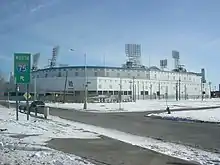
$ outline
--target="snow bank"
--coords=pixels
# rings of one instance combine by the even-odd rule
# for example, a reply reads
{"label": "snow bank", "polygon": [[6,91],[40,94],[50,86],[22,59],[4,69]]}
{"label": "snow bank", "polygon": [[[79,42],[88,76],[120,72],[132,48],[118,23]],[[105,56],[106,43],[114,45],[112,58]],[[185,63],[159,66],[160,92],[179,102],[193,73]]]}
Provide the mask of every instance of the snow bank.
{"label": "snow bank", "polygon": [[160,117],[166,119],[177,120],[200,121],[209,122],[220,123],[220,108],[216,108],[218,109],[199,110],[185,111],[180,111],[172,112],[171,114],[163,113],[156,114],[152,113],[153,114],[148,114],[149,117]]}
{"label": "snow bank", "polygon": [[[148,111],[165,110],[168,105],[171,109],[196,108],[201,107],[220,106],[220,99],[219,101],[214,99],[209,99],[204,101],[198,100],[189,100],[173,101],[169,101],[166,104],[166,100],[137,100],[137,102],[127,102],[121,103],[121,106],[122,110],[118,110],[120,106],[119,103],[88,103],[88,109],[85,111],[100,112],[133,112]],[[82,110],[84,104],[80,103],[47,103],[46,105],[50,107],[66,109],[81,110]]]}
{"label": "snow bank", "polygon": [[52,138],[85,138],[89,139],[94,138],[99,138],[97,134],[77,128],[73,123],[68,124],[63,121],[58,120],[58,121],[40,119],[32,118],[31,116],[29,121],[26,120],[26,115],[19,113],[19,121],[15,121],[15,111],[12,109],[8,109],[0,107],[0,128],[2,129],[0,133],[0,163],[7,164],[12,164],[33,165],[37,164],[60,165],[92,165],[92,164],[74,155],[68,154],[54,150],[44,147],[45,141],[49,140]]}
{"label": "snow bank", "polygon": [[83,138],[88,139],[97,138],[99,137],[95,134],[81,129],[77,129],[74,125],[67,124],[64,122],[50,120],[38,119],[30,117],[30,121],[27,121],[26,116],[25,114],[19,113],[19,119],[18,121],[14,120],[16,119],[15,114],[15,110],[11,109],[9,110],[4,108],[0,108],[0,128],[7,128],[9,133],[12,135],[15,134],[19,134],[32,135],[25,138],[24,139],[25,141],[40,144],[44,144],[44,142],[49,140],[53,138]]}
{"label": "snow bank", "polygon": [[20,139],[16,139],[9,137],[4,136],[6,135],[1,135],[0,138],[0,164],[17,165],[40,165],[44,164],[51,165],[94,165],[86,161],[81,158],[71,154],[67,154],[62,152],[57,151],[46,148],[47,147],[38,146],[31,144],[23,143]]}

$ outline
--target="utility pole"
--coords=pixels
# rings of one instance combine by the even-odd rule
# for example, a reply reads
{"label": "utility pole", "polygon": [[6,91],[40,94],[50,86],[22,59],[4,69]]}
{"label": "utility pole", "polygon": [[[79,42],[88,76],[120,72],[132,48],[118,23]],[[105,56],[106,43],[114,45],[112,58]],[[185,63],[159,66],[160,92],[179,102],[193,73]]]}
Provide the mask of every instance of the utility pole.
{"label": "utility pole", "polygon": [[140,91],[139,87],[140,85],[138,80],[137,83],[137,87],[138,97],[138,101],[139,99]]}
{"label": "utility pole", "polygon": [[27,85],[27,95],[26,102],[27,116],[27,120],[29,120],[30,111],[29,106],[29,82]]}
{"label": "utility pole", "polygon": [[209,89],[210,93],[209,91],[210,95],[210,100],[211,98],[211,82],[209,82]]}
{"label": "utility pole", "polygon": [[85,64],[84,73],[85,71],[84,75],[85,73],[85,80],[84,84],[85,88],[84,95],[84,104],[83,109],[86,110],[87,108],[87,96],[88,86],[88,82],[87,78],[88,80],[87,73],[87,64],[86,53],[84,54],[84,58],[85,62],[84,60]]}
{"label": "utility pole", "polygon": [[119,93],[119,110],[123,109],[121,108],[122,96],[122,81],[120,77],[120,81],[119,88],[120,88]]}
{"label": "utility pole", "polygon": [[201,96],[203,102],[204,99],[204,84],[201,80]]}
{"label": "utility pole", "polygon": [[36,88],[37,85],[37,81],[36,83],[37,79],[36,81],[36,74],[34,77],[34,101],[37,100],[37,88],[36,90],[37,86]]}
{"label": "utility pole", "polygon": [[133,101],[135,101],[135,77],[133,77],[133,93],[132,91],[133,97]]}
{"label": "utility pole", "polygon": [[158,97],[160,101],[160,87],[161,89],[160,85],[160,81],[159,80],[158,89]]}
{"label": "utility pole", "polygon": [[66,91],[67,81],[68,75],[68,71],[66,71],[65,82],[64,86],[64,90],[63,95],[64,93],[63,99],[63,103],[65,103],[66,95]]}
{"label": "utility pole", "polygon": [[129,99],[132,99],[132,81],[129,81],[130,85],[130,96],[131,98]]}
{"label": "utility pole", "polygon": [[[87,55],[88,54],[84,53],[84,66],[85,64],[84,69],[84,101],[83,108],[84,110],[87,109],[87,99],[88,95],[87,97],[88,93],[88,83],[87,68]],[[75,51],[75,49],[70,49],[71,52]],[[104,62],[105,64],[105,60],[104,58]]]}
{"label": "utility pole", "polygon": [[176,101],[178,101],[178,80],[176,83]]}
{"label": "utility pole", "polygon": [[181,100],[181,80],[179,76],[179,100]]}
{"label": "utility pole", "polygon": [[152,99],[152,84],[150,84],[150,99]]}
{"label": "utility pole", "polygon": [[135,98],[134,96],[135,99],[134,99],[136,103],[136,96],[137,89],[137,85],[135,83]]}
{"label": "utility pole", "polygon": [[168,107],[167,103],[168,97],[168,86],[166,86],[166,91],[165,95],[166,103],[166,107]]}
{"label": "utility pole", "polygon": [[15,88],[16,92],[15,90],[16,94],[16,119],[18,122],[18,110],[19,112],[18,107],[19,109],[18,102],[18,96],[19,88],[17,82],[16,84],[16,90]]}

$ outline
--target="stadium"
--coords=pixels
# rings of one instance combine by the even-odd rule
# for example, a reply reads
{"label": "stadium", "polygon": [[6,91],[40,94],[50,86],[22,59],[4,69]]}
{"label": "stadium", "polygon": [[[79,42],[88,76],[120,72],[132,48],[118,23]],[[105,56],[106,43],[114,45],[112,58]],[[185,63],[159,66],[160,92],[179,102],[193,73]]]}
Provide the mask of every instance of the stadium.
{"label": "stadium", "polygon": [[210,88],[205,78],[205,70],[201,68],[201,73],[188,72],[183,65],[180,65],[179,56],[179,52],[175,51],[172,51],[172,56],[174,60],[174,68],[167,72],[167,60],[160,60],[160,68],[153,66],[146,67],[141,64],[141,45],[135,44],[125,44],[125,51],[127,58],[127,62],[120,67],[102,66],[92,66],[88,65],[80,66],[56,66],[56,59],[58,50],[58,46],[53,49],[53,55],[49,66],[42,69],[38,69],[36,63],[39,57],[39,54],[33,58],[32,83],[30,89],[32,93],[36,93],[42,95],[52,96],[54,100],[61,96],[65,100],[74,100],[78,102],[82,102],[86,94],[90,98],[99,98],[99,100],[109,100],[111,101],[121,99],[128,101],[139,99],[156,99],[173,98],[178,100],[180,99],[201,98],[210,96]]}

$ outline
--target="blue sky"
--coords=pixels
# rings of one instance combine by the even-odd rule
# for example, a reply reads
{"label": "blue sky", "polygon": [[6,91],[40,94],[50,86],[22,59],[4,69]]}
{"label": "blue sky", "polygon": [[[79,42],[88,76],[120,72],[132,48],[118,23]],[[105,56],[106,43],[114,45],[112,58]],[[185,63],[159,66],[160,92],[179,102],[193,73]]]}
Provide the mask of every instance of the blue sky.
{"label": "blue sky", "polygon": [[[58,58],[58,64],[83,65],[83,55],[86,51],[89,65],[104,65],[104,55],[106,65],[120,66],[125,60],[124,45],[127,43],[137,43],[142,45],[142,64],[149,65],[149,57],[152,65],[159,65],[159,59],[168,59],[168,67],[173,68],[173,61],[171,57],[171,50],[178,50],[180,53],[181,63],[185,64],[188,70],[199,72],[202,67],[206,68],[207,78],[211,81],[216,84],[220,82],[220,77],[218,77],[218,63],[220,60],[220,24],[219,20],[220,16],[220,0],[210,0],[145,0],[47,0],[1,0],[0,11],[0,70],[7,75],[13,68],[13,63],[12,58],[14,52],[22,52],[41,53],[40,62],[39,66],[44,67],[47,63],[47,59],[51,58],[52,50],[53,46],[60,45],[60,52]],[[69,52],[70,48],[76,49],[76,52]]]}

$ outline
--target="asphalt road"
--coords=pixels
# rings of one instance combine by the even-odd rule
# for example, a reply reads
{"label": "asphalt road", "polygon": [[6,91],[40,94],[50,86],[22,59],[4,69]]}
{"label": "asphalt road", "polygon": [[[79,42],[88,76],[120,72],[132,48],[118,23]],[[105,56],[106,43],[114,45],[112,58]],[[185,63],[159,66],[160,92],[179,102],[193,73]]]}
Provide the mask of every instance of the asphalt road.
{"label": "asphalt road", "polygon": [[114,129],[125,132],[141,136],[150,137],[161,139],[165,141],[178,143],[194,147],[213,152],[220,153],[220,124],[199,123],[185,122],[180,122],[168,120],[156,119],[150,118],[145,116],[148,112],[132,113],[101,113],[83,112],[71,110],[65,110],[53,108],[50,108],[50,114],[56,116],[62,117],[62,118],[78,122],[80,122],[97,126]]}
{"label": "asphalt road", "polygon": [[71,153],[81,157],[97,165],[196,165],[195,163],[189,162],[158,153],[150,150],[145,149],[135,146],[121,142],[120,141],[105,137],[102,136],[101,139],[53,139],[49,141],[47,146],[67,153]]}

